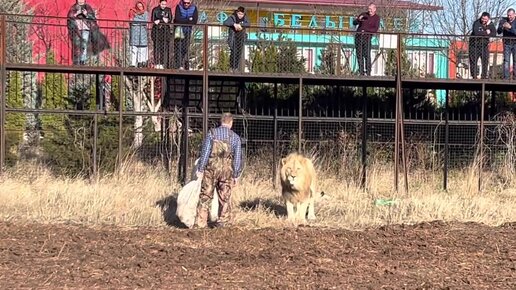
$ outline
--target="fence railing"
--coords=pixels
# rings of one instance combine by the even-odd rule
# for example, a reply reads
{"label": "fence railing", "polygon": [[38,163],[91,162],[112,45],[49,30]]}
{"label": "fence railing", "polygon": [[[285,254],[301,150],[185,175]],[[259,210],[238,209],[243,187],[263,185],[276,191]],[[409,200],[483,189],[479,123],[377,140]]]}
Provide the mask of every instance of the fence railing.
{"label": "fence railing", "polygon": [[[506,55],[504,59],[504,50],[501,37],[482,38],[465,35],[414,34],[380,32],[371,36],[343,30],[266,27],[248,27],[240,34],[228,33],[228,27],[220,25],[202,24],[191,26],[166,25],[102,19],[91,21],[86,32],[78,29],[74,19],[42,16],[3,15],[8,64],[44,64],[116,67],[143,67],[152,69],[201,70],[220,73],[265,74],[307,74],[315,76],[359,76],[392,77],[396,74],[397,58],[401,56],[402,77],[408,79],[468,79],[473,78],[496,79],[510,79],[514,70]],[[510,44],[515,40],[505,39],[503,43]],[[203,63],[205,53],[207,63]]]}

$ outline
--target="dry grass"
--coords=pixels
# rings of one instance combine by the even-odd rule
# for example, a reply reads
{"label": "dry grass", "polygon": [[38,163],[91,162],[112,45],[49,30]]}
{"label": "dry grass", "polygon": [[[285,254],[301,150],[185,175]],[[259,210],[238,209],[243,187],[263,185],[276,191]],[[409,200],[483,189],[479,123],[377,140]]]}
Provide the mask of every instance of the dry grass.
{"label": "dry grass", "polygon": [[[477,182],[476,165],[462,171],[452,172],[450,179],[450,189],[447,193],[439,189],[442,183],[440,172],[412,171],[409,177],[410,183],[410,193],[394,194],[392,165],[372,165],[368,173],[368,191],[363,191],[357,184],[358,177],[337,178],[320,173],[320,189],[327,194],[316,203],[317,220],[313,226],[355,229],[388,224],[411,223],[434,220],[459,221],[472,221],[495,225],[516,220],[516,182],[514,178],[508,183],[499,183],[495,174],[484,173],[483,193],[476,192]],[[163,171],[136,163],[123,167],[120,176],[107,176],[92,181],[79,178],[58,178],[53,176],[44,168],[34,165],[19,165],[0,178],[0,219],[5,220],[46,222],[44,223],[69,222],[91,225],[108,224],[122,226],[166,226],[161,208],[155,203],[179,191],[180,185],[171,181]],[[247,168],[246,173],[233,194],[235,221],[241,227],[282,227],[287,225],[284,215],[285,210],[279,196],[279,190],[274,190],[270,180],[260,176],[270,176],[270,171],[264,170],[260,171]],[[378,198],[395,198],[397,203],[392,206],[376,206],[373,201]]]}

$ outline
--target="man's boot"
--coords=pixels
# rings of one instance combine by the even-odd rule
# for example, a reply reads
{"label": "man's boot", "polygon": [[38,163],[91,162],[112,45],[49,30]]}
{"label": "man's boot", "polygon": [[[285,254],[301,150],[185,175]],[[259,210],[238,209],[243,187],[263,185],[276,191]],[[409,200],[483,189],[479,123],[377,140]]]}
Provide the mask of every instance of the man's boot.
{"label": "man's boot", "polygon": [[207,208],[201,206],[199,207],[198,207],[195,225],[195,228],[206,228],[208,220],[209,212]]}

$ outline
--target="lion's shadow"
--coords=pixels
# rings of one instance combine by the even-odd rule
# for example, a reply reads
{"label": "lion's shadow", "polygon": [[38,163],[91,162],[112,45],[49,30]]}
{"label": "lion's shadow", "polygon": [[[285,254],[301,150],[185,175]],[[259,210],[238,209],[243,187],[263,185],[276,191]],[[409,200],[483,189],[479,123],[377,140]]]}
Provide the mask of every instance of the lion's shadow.
{"label": "lion's shadow", "polygon": [[162,213],[163,218],[166,224],[173,227],[184,229],[189,228],[179,220],[176,214],[177,204],[177,194],[173,194],[159,200],[155,202],[156,207],[159,207]]}
{"label": "lion's shadow", "polygon": [[271,199],[265,199],[255,198],[254,200],[250,200],[241,202],[239,205],[242,210],[247,211],[255,211],[259,209],[259,208],[263,208],[267,211],[273,212],[276,217],[283,217],[287,216],[287,214],[286,207]]}

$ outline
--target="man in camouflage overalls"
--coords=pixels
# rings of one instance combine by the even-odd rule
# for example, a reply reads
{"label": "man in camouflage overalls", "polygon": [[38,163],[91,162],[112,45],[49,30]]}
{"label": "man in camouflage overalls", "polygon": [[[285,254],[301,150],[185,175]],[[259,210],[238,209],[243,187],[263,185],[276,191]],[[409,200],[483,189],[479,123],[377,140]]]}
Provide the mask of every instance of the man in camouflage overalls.
{"label": "man in camouflage overalls", "polygon": [[199,228],[205,228],[208,222],[209,210],[214,193],[214,189],[216,189],[219,197],[219,209],[218,218],[215,227],[221,227],[230,221],[231,209],[230,201],[231,191],[241,173],[242,168],[241,151],[241,140],[239,136],[231,130],[233,123],[233,118],[231,113],[224,113],[221,118],[221,125],[209,131],[203,143],[197,171],[197,176],[202,179],[200,197],[197,211],[196,226]]}

